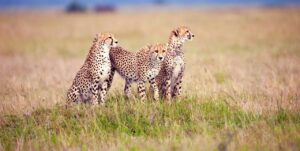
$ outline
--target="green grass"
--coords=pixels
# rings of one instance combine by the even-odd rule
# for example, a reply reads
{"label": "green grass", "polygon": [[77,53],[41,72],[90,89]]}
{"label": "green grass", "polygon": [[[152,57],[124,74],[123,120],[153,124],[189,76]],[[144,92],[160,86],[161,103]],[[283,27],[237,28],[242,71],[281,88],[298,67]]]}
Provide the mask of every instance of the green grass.
{"label": "green grass", "polygon": [[[237,108],[229,106],[224,102],[224,98],[210,99],[200,101],[194,97],[188,97],[176,102],[169,104],[161,101],[157,102],[149,101],[144,104],[137,101],[131,101],[125,100],[119,96],[109,98],[106,107],[92,107],[88,105],[79,105],[67,109],[59,105],[51,109],[38,109],[28,115],[5,115],[1,116],[0,134],[0,140],[1,144],[5,150],[14,150],[18,141],[22,141],[25,149],[29,146],[35,150],[45,149],[45,147],[60,149],[64,146],[79,148],[85,150],[89,141],[94,143],[111,141],[117,139],[119,143],[124,144],[130,143],[129,138],[138,138],[164,140],[171,137],[173,142],[180,141],[184,138],[199,135],[206,137],[219,137],[221,133],[225,130],[232,134],[234,134],[241,130],[246,129],[250,126],[263,122],[275,133],[283,133],[280,131],[294,131],[300,128],[300,113],[294,114],[283,109],[272,115],[255,115],[249,112],[245,112]],[[225,143],[221,141],[218,147],[219,151],[227,147]],[[134,146],[124,148],[131,150],[136,150]],[[299,134],[295,139],[299,143]],[[156,149],[154,145],[152,149]]]}

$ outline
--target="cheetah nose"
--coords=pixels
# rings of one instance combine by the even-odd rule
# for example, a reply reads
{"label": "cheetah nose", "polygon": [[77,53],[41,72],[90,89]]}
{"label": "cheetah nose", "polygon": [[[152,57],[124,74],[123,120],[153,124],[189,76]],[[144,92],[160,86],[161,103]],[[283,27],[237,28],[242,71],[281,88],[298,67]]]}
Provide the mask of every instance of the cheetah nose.
{"label": "cheetah nose", "polygon": [[162,58],[164,57],[159,57],[160,60],[164,59]]}
{"label": "cheetah nose", "polygon": [[116,44],[118,44],[118,41],[115,41]]}

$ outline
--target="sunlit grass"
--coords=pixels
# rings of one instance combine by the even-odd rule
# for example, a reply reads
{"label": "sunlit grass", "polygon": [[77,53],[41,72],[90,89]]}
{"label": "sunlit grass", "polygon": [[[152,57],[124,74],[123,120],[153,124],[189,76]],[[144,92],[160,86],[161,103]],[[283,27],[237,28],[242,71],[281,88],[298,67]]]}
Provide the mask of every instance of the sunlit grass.
{"label": "sunlit grass", "polygon": [[[22,141],[25,145],[29,143],[34,146],[33,150],[37,149],[39,150],[45,147],[39,143],[47,142],[47,145],[57,148],[77,146],[81,148],[85,144],[91,139],[92,143],[105,142],[108,140],[116,140],[113,144],[122,146],[126,144],[126,139],[123,141],[123,137],[151,139],[156,139],[159,143],[159,140],[171,139],[171,141],[179,141],[187,136],[192,137],[199,135],[203,135],[207,137],[234,137],[229,139],[234,139],[237,133],[242,129],[246,129],[254,124],[264,122],[264,126],[270,129],[272,133],[283,133],[280,131],[286,131],[293,132],[298,135],[297,129],[300,128],[299,113],[295,114],[285,110],[279,110],[276,114],[268,116],[260,115],[255,115],[250,112],[245,112],[236,108],[227,105],[221,98],[209,100],[200,103],[194,98],[189,98],[169,104],[164,102],[158,102],[148,101],[144,104],[138,101],[134,101],[124,100],[121,96],[117,96],[118,100],[114,97],[109,99],[106,107],[92,107],[88,105],[81,105],[67,108],[57,105],[50,109],[38,109],[28,115],[2,115],[0,129],[1,133],[0,140],[5,150],[10,150],[16,147],[18,141]],[[229,147],[221,145],[231,145],[220,141],[221,147]],[[248,144],[234,144],[238,147],[242,147]],[[300,140],[293,138],[290,141],[295,143]],[[197,144],[192,143],[191,148],[197,148]],[[220,135],[223,131],[227,131],[225,136]]]}

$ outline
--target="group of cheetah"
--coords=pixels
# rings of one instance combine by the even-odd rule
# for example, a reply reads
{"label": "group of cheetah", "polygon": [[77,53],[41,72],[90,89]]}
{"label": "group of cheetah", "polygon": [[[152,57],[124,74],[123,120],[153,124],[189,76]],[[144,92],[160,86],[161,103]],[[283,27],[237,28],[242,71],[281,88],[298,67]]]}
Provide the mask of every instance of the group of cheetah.
{"label": "group of cheetah", "polygon": [[112,85],[113,77],[116,72],[124,78],[125,82],[124,92],[126,97],[130,97],[130,87],[133,82],[137,82],[138,86],[138,92],[141,100],[144,101],[146,97],[145,88],[145,83],[149,81],[151,91],[155,100],[159,99],[159,95],[169,101],[173,98],[180,96],[182,91],[182,79],[185,67],[184,59],[183,44],[187,41],[191,40],[194,36],[188,27],[182,26],[172,30],[167,44],[163,44],[147,45],[135,53],[129,51],[117,45],[118,42],[115,38],[113,34],[107,33],[100,33],[96,35],[91,48],[83,65],[77,73],[70,88],[67,93],[67,104],[80,103],[87,103],[104,105],[107,92]]}

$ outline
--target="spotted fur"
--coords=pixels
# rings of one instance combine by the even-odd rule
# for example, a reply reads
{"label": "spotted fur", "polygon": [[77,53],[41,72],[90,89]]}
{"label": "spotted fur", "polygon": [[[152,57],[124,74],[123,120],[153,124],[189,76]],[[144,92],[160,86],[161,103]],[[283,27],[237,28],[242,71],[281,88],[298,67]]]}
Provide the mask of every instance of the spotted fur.
{"label": "spotted fur", "polygon": [[182,48],[185,41],[191,40],[194,36],[189,29],[189,28],[183,26],[181,27],[175,28],[171,33],[169,39],[166,56],[162,64],[162,67],[159,73],[155,79],[159,87],[161,93],[167,100],[171,100],[172,97],[176,97],[181,95],[182,90],[182,85],[181,85],[184,72],[185,68],[184,53]]}
{"label": "spotted fur", "polygon": [[105,98],[107,91],[107,84],[108,80],[111,70],[111,64],[109,56],[109,51],[111,47],[116,47],[117,41],[112,34],[108,33],[100,33],[96,35],[91,48],[83,65],[77,73],[70,88],[67,93],[67,104],[77,103],[81,102],[86,103],[88,102],[92,104],[99,104],[98,98],[100,94],[100,103],[104,105]]}
{"label": "spotted fur", "polygon": [[[111,48],[110,52],[110,56],[112,64],[112,70],[109,83],[111,83],[116,70],[125,80],[125,84],[124,91],[126,97],[130,97],[130,87],[133,82],[138,82],[138,92],[141,100],[145,100],[145,84],[148,80],[154,91],[154,99],[159,99],[159,92],[156,84],[155,79],[161,67],[161,63],[164,59],[166,50],[166,45],[162,44],[158,44],[152,46],[148,45],[136,53],[130,52],[121,47]],[[109,84],[109,88],[110,86],[112,84]]]}

